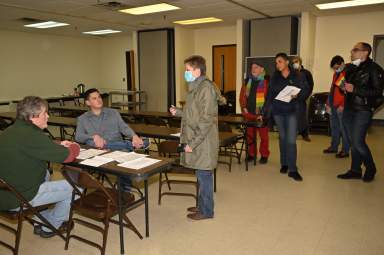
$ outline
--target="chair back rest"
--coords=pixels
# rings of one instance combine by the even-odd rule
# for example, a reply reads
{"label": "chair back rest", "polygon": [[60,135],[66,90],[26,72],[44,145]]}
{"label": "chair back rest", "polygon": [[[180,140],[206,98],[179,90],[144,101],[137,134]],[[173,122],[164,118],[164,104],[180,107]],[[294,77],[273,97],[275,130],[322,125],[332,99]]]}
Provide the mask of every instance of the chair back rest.
{"label": "chair back rest", "polygon": [[103,192],[107,199],[111,201],[112,204],[117,205],[117,201],[112,197],[104,186],[97,179],[87,172],[79,168],[67,166],[62,167],[62,174],[64,177],[74,189],[74,193],[82,198],[85,194],[80,189],[84,190],[84,191],[88,189],[92,189]]}
{"label": "chair back rest", "polygon": [[219,120],[218,125],[219,132],[232,132],[232,128],[231,127],[228,123],[221,121],[220,122]]}
{"label": "chair back rest", "polygon": [[4,179],[0,178],[0,191],[3,191],[11,193],[17,199],[19,203],[21,208],[28,207],[26,208],[30,208],[32,207],[29,203],[29,201],[25,199],[23,195],[16,190],[11,184],[7,183]]}
{"label": "chair back rest", "polygon": [[168,120],[168,124],[170,127],[179,128],[181,127],[181,120],[177,118],[169,118]]}
{"label": "chair back rest", "polygon": [[160,156],[178,156],[177,147],[178,149],[179,142],[177,141],[169,140],[165,140],[167,141],[162,141],[158,146],[158,152]]}
{"label": "chair back rest", "polygon": [[145,123],[149,125],[162,126],[167,126],[167,122],[163,119],[158,117],[144,117],[144,119]]}

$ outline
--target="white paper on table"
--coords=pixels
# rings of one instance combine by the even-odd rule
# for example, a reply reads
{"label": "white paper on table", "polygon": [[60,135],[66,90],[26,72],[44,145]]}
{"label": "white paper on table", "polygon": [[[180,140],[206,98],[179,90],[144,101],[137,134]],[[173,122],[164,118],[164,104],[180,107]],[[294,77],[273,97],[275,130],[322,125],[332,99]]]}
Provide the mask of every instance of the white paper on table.
{"label": "white paper on table", "polygon": [[145,157],[137,159],[122,163],[123,164],[118,164],[118,166],[137,170],[154,164],[161,161],[161,160],[150,158],[146,158]]}
{"label": "white paper on table", "polygon": [[94,157],[89,159],[83,160],[80,164],[91,166],[98,167],[107,163],[114,161],[114,160],[110,158],[106,158],[101,156],[96,156]]}
{"label": "white paper on table", "polygon": [[121,163],[137,159],[149,156],[149,155],[137,153],[135,152],[129,152],[117,151],[113,151],[113,152],[105,154],[104,153],[101,157],[112,159],[120,163]]}
{"label": "white paper on table", "polygon": [[286,86],[276,97],[275,99],[278,100],[289,103],[292,99],[292,96],[296,96],[301,90],[301,89],[294,86]]}
{"label": "white paper on table", "polygon": [[79,156],[78,154],[77,159],[81,159],[82,160],[90,158],[101,154],[106,152],[106,150],[92,149],[88,149],[86,150],[80,151]]}
{"label": "white paper on table", "polygon": [[180,137],[181,133],[180,132],[178,133],[170,134],[170,135],[178,137]]}

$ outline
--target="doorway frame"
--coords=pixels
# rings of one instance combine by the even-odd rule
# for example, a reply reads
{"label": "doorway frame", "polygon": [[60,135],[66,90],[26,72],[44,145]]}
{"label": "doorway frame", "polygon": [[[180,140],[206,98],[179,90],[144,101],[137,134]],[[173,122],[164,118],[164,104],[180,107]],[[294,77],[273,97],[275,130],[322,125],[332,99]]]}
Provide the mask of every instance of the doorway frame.
{"label": "doorway frame", "polygon": [[373,60],[377,60],[375,59],[376,55],[375,57],[377,49],[378,44],[377,46],[379,40],[384,40],[384,34],[380,35],[374,35],[373,41],[372,52],[372,56]]}
{"label": "doorway frame", "polygon": [[[212,45],[212,78],[213,82],[215,80],[214,73],[215,60],[214,55],[214,50],[215,48],[224,47],[231,47],[235,46],[237,51],[237,44],[225,44],[223,45]],[[220,90],[222,89],[220,88],[219,88]],[[236,57],[237,59],[237,56]]]}

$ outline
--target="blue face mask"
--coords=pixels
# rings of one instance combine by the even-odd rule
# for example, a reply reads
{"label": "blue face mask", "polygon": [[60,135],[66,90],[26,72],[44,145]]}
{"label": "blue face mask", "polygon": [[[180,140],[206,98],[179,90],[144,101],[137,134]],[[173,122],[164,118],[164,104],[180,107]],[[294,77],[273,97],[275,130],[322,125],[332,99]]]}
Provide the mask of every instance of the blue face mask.
{"label": "blue face mask", "polygon": [[188,82],[192,82],[197,78],[193,76],[192,71],[185,71],[184,76],[185,80]]}

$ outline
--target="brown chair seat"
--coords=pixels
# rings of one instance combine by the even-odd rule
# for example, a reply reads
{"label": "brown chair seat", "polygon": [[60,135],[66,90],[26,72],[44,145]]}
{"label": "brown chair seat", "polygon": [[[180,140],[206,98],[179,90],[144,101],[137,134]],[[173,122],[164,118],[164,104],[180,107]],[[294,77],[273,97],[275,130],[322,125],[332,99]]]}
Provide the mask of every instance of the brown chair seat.
{"label": "brown chair seat", "polygon": [[[87,244],[99,249],[102,255],[105,254],[109,226],[110,222],[119,224],[119,222],[111,218],[118,214],[119,205],[118,192],[116,188],[105,187],[101,182],[96,179],[89,173],[78,168],[70,167],[63,167],[62,173],[66,180],[70,183],[73,188],[73,191],[69,221],[70,226],[74,222],[94,230],[102,234],[102,243],[101,245],[95,242],[75,234],[71,234],[72,229],[68,228],[65,249],[66,251],[68,248],[70,238],[73,238]],[[124,192],[122,195],[123,204],[121,205],[124,209],[134,202],[134,195],[128,192]],[[142,239],[141,235],[129,219],[125,213],[122,217],[124,226],[130,229]],[[73,213],[76,213],[90,219],[103,223],[103,227],[94,223],[81,218],[75,218]],[[75,196],[79,196],[79,199],[75,200]]]}
{"label": "brown chair seat", "polygon": [[[108,201],[103,192],[99,190],[96,190],[86,195],[81,199],[75,200],[73,204],[74,209],[80,214],[86,217],[92,218],[99,221],[104,219],[109,215],[115,215],[118,213],[118,209],[116,205],[110,205],[107,211]],[[123,192],[123,203],[124,203],[123,207],[128,205],[132,203],[135,199],[133,194],[128,192]],[[110,188],[106,188],[106,190],[117,202],[118,198],[118,194],[116,189]]]}

